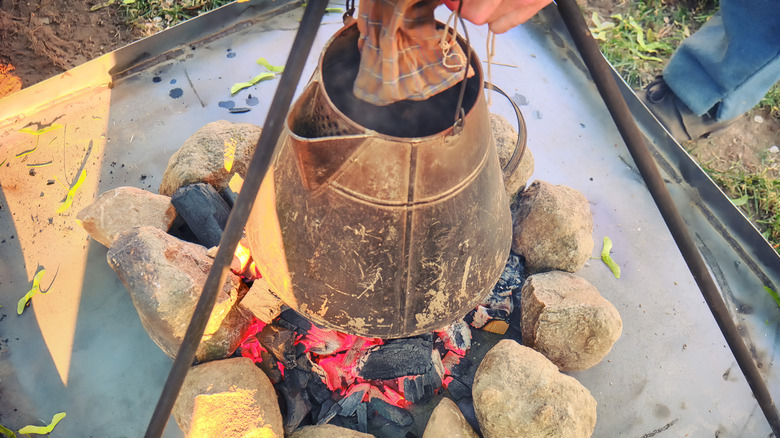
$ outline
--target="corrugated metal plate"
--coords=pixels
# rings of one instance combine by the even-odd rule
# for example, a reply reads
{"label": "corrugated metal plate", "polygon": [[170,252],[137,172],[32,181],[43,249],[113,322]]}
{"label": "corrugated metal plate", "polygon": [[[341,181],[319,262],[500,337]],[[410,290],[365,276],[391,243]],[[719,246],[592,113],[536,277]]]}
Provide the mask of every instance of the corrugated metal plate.
{"label": "corrugated metal plate", "polygon": [[[171,363],[146,335],[125,290],[105,260],[106,248],[89,240],[74,220],[75,213],[105,190],[126,185],[156,191],[169,156],[196,130],[210,121],[225,119],[262,125],[277,81],[264,82],[231,97],[229,87],[264,70],[254,62],[261,55],[274,64],[284,64],[302,9],[295,3],[261,1],[233,4],[105,56],[2,100],[0,107],[0,160],[7,159],[0,171],[0,306],[0,341],[1,417],[4,424],[16,428],[65,410],[69,416],[54,430],[57,436],[140,436],[145,429]],[[573,373],[598,400],[598,421],[595,436],[648,436],[663,432],[671,436],[768,436],[770,431],[617,132],[553,7],[529,23],[498,37],[496,61],[513,66],[493,65],[491,80],[521,103],[528,130],[528,145],[537,161],[534,178],[575,188],[588,197],[594,217],[594,258],[580,273],[616,305],[624,320],[624,333],[604,362],[588,371]],[[780,261],[766,243],[624,86],[629,103],[652,143],[673,196],[699,244],[767,378],[772,392],[777,393],[780,382],[774,362],[778,323],[765,324],[777,317],[778,309],[762,287],[780,285]],[[14,310],[40,264],[48,270],[42,285],[53,282],[49,294],[37,296],[21,317]],[[303,77],[311,75],[322,45],[340,27],[340,14],[326,15]],[[621,266],[624,275],[617,281],[597,258],[604,235],[614,241],[613,257]],[[70,211],[60,216],[54,211],[83,168],[87,175]],[[38,136],[17,132],[31,122],[59,123],[63,128]],[[484,60],[485,30],[471,26],[472,44]],[[495,95],[493,110],[513,119],[510,108]],[[227,101],[252,111],[230,115]],[[172,421],[165,436],[182,436]],[[37,146],[31,154],[16,156]]]}

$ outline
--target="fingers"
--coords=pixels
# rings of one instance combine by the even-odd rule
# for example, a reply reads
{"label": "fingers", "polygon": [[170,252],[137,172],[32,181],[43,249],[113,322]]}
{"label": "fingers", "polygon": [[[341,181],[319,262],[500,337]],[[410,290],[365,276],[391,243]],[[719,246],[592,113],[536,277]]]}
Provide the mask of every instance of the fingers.
{"label": "fingers", "polygon": [[[460,0],[464,2],[461,12],[463,18],[470,21],[475,24],[480,25],[491,22],[497,10],[501,8],[502,4],[505,0]],[[455,2],[455,10],[458,7],[457,2]]]}
{"label": "fingers", "polygon": [[508,31],[520,24],[524,23],[550,2],[546,2],[538,8],[534,7],[536,6],[519,9],[514,9],[504,14],[500,14],[494,19],[489,22],[489,29],[496,34],[500,34]]}
{"label": "fingers", "polygon": [[[497,34],[505,32],[516,26],[525,22],[553,0],[459,0],[464,2],[461,12],[464,19],[468,20],[475,24],[480,25],[488,23],[490,30]],[[458,6],[458,0],[444,0],[444,3],[452,10],[457,10]]]}

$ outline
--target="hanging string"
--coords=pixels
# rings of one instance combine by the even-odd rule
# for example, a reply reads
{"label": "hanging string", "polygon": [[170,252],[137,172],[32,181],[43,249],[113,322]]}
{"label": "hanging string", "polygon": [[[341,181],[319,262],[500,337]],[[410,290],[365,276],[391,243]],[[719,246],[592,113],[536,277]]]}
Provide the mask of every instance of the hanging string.
{"label": "hanging string", "polygon": [[[488,30],[486,41],[487,65],[487,81],[490,86],[491,91],[492,89],[492,68],[493,60],[495,53],[495,34],[490,30]],[[492,105],[492,93],[488,93],[487,99],[487,103],[489,107]]]}
{"label": "hanging string", "polygon": [[[468,64],[465,55],[460,51],[450,52],[452,47],[457,44],[457,30],[458,20],[454,19],[458,14],[458,10],[453,10],[446,22],[439,42],[439,46],[442,50],[443,55],[442,64],[449,69],[459,70]],[[451,21],[453,22],[453,27],[449,26]]]}

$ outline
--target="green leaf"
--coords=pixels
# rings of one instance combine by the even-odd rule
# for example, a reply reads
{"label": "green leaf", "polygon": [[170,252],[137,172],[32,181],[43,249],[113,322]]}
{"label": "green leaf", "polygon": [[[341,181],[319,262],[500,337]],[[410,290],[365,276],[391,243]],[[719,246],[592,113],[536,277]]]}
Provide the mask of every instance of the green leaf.
{"label": "green leaf", "polygon": [[37,163],[27,164],[26,166],[31,168],[35,168],[48,166],[52,164],[54,162],[50,160],[50,161],[42,163]]}
{"label": "green leaf", "polygon": [[32,288],[18,301],[17,310],[17,314],[21,315],[28,303],[33,297],[35,295],[40,292],[40,283],[42,278],[45,273],[45,269],[42,268],[41,270],[37,272],[33,278],[33,283]]}
{"label": "green leaf", "polygon": [[659,57],[649,56],[645,55],[640,52],[637,51],[635,54],[636,54],[636,56],[644,60],[655,61],[659,62],[663,62],[662,59],[658,58]]}
{"label": "green leaf", "polygon": [[19,132],[28,133],[35,135],[39,135],[58,129],[62,128],[64,126],[54,123],[52,124],[38,129],[33,131],[32,127],[26,127],[19,130]]}
{"label": "green leaf", "polygon": [[95,5],[90,8],[90,12],[94,12],[98,10],[109,6],[115,3],[115,0],[108,0],[107,2],[100,4]]}
{"label": "green leaf", "polygon": [[1,434],[8,438],[16,438],[16,434],[11,430],[1,425],[0,426],[0,434]]}
{"label": "green leaf", "polygon": [[239,83],[234,84],[231,88],[231,95],[234,95],[243,89],[250,87],[254,85],[259,82],[266,80],[271,79],[275,77],[275,73],[271,72],[266,72],[260,74],[256,76],[251,80],[247,82]]}
{"label": "green leaf", "polygon": [[603,248],[601,254],[602,261],[610,268],[615,278],[620,279],[620,268],[618,264],[611,258],[609,254],[612,248],[612,242],[609,237],[605,236],[603,240]]}
{"label": "green leaf", "polygon": [[19,430],[19,433],[24,434],[36,434],[43,435],[51,433],[56,425],[66,416],[66,412],[61,412],[54,415],[51,424],[44,426],[36,426],[30,425],[26,426]]}
{"label": "green leaf", "polygon": [[261,57],[262,58],[257,59],[256,63],[263,66],[264,67],[268,70],[272,72],[283,72],[285,67],[283,65],[281,66],[275,66],[271,64],[265,58]]}
{"label": "green leaf", "polygon": [[86,169],[83,169],[78,179],[69,190],[66,197],[65,201],[63,201],[57,209],[56,213],[60,214],[69,209],[71,206],[76,192],[80,186],[84,181],[86,177]]}
{"label": "green leaf", "polygon": [[734,205],[737,206],[745,205],[748,202],[749,198],[747,194],[744,194],[744,195],[737,199],[733,199],[731,200]]}
{"label": "green leaf", "polygon": [[764,290],[772,297],[779,307],[780,307],[780,296],[777,292],[770,288],[766,286],[764,286]]}
{"label": "green leaf", "polygon": [[36,146],[29,150],[24,151],[20,153],[15,156],[16,158],[20,158],[25,156],[33,152],[37,149],[37,143]]}
{"label": "green leaf", "polygon": [[597,27],[597,28],[601,26],[602,23],[600,19],[599,15],[597,11],[594,11],[592,14],[591,18],[593,22]]}

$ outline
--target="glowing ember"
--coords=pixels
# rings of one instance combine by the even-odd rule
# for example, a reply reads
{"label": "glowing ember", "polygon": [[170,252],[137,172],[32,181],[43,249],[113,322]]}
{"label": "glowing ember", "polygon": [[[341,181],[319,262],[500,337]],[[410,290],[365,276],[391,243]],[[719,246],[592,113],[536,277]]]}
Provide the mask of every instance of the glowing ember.
{"label": "glowing ember", "polygon": [[[297,349],[299,357],[303,353],[311,365],[311,371],[318,376],[328,389],[344,398],[361,391],[363,392],[362,401],[368,401],[378,398],[390,404],[404,408],[411,403],[404,395],[404,387],[414,387],[416,382],[421,376],[407,376],[385,380],[367,380],[359,374],[360,363],[375,349],[384,344],[383,339],[361,337],[318,327],[313,324],[306,333],[297,337],[295,345],[303,347]],[[263,363],[263,354],[267,360],[271,356],[268,348],[263,347],[256,336],[266,325],[261,321],[255,320],[241,345],[241,355],[252,359],[258,364]],[[441,377],[447,367],[442,365],[438,351],[434,349],[431,354],[435,357],[434,363],[438,363],[436,376]],[[457,362],[460,355],[450,352],[453,357],[448,362]],[[280,360],[275,363],[283,374],[284,366]]]}
{"label": "glowing ember", "polygon": [[321,329],[313,325],[306,335],[302,336],[299,340],[306,348],[305,352],[310,352],[312,362],[320,367],[326,376],[322,379],[330,390],[342,392],[351,385],[365,383],[356,373],[355,368],[364,351],[372,347],[384,343],[380,338],[366,338],[347,334],[333,330]]}
{"label": "glowing ember", "polygon": [[251,261],[251,256],[249,248],[245,246],[240,242],[239,242],[235,252],[233,261],[231,264],[231,269],[235,274],[239,275],[243,275],[247,269]]}
{"label": "glowing ember", "polygon": [[257,363],[262,362],[261,353],[267,351],[259,342],[255,336],[258,333],[266,326],[266,323],[256,318],[254,318],[244,339],[240,344],[241,356],[253,359]]}

